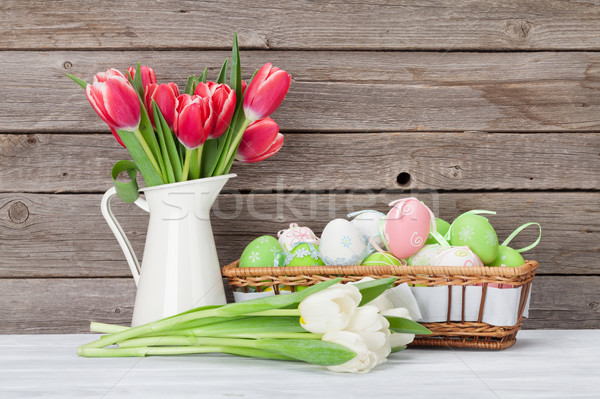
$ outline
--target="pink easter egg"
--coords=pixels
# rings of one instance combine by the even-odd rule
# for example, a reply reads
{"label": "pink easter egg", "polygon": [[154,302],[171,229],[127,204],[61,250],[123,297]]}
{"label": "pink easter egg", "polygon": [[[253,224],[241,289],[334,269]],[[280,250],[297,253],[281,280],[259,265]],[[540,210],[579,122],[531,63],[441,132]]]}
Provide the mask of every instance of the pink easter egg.
{"label": "pink easter egg", "polygon": [[407,258],[413,255],[423,247],[429,235],[431,224],[434,219],[433,214],[430,209],[415,198],[409,198],[389,203],[393,207],[386,216],[383,232],[384,238],[391,253],[398,258]]}

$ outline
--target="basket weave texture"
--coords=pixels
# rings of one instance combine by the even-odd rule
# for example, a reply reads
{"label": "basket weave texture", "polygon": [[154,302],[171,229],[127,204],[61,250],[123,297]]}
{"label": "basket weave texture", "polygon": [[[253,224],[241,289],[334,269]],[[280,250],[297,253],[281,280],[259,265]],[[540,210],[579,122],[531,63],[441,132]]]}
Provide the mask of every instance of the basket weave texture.
{"label": "basket weave texture", "polygon": [[[343,283],[361,280],[366,277],[377,278],[397,277],[395,284],[407,283],[411,285],[436,286],[448,286],[449,297],[447,315],[447,322],[421,323],[434,333],[429,336],[417,336],[411,346],[447,346],[486,349],[503,349],[512,346],[516,341],[516,336],[521,326],[524,310],[538,263],[534,261],[527,261],[524,265],[515,268],[495,267],[396,266],[379,265],[359,266],[329,266],[240,268],[238,260],[222,268],[222,273],[227,278],[232,289],[249,292],[248,287],[255,287],[259,292],[271,287],[275,293],[279,295],[279,287],[283,285],[291,287],[293,292],[297,286],[309,286],[328,280],[341,277]],[[504,286],[523,287],[521,291],[516,324],[512,326],[494,326],[481,321],[486,297],[486,292],[489,284]],[[464,321],[464,302],[462,303],[463,321],[450,321],[451,297],[451,286],[463,286],[462,302],[465,297],[465,288],[469,285],[481,285],[483,289],[477,322]]]}

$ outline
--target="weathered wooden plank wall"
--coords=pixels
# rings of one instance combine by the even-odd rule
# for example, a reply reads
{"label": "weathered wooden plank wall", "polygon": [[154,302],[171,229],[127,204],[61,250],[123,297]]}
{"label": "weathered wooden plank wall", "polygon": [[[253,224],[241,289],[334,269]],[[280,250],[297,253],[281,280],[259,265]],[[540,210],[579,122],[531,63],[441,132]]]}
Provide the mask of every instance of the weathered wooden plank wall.
{"label": "weathered wooden plank wall", "polygon": [[[328,220],[365,207],[385,210],[388,200],[415,193],[447,220],[473,207],[499,211],[493,220],[502,238],[523,222],[538,221],[545,227],[542,244],[528,254],[542,264],[534,286],[531,315],[525,328],[600,328],[600,273],[598,233],[600,226],[600,1],[532,1],[388,1],[349,3],[342,0],[258,2],[236,0],[215,2],[178,0],[165,2],[9,1],[0,3],[0,333],[86,332],[88,319],[128,323],[135,293],[124,258],[99,212],[100,194],[110,186],[109,171],[113,161],[127,157],[86,102],[79,88],[63,76],[67,72],[89,79],[96,72],[112,66],[122,69],[139,61],[155,67],[159,79],[183,84],[187,75],[207,67],[214,76],[230,47],[232,30],[239,31],[245,77],[266,60],[289,71],[294,79],[287,99],[274,116],[287,136],[280,154],[260,164],[234,166],[240,177],[229,182],[213,213],[218,250],[223,263],[233,260],[253,236],[277,231],[288,222],[303,221],[320,232]],[[115,209],[140,256],[145,235],[146,215],[131,206],[116,203]],[[534,232],[524,232],[514,245],[530,243]],[[404,171],[411,178],[401,185],[396,178]]]}

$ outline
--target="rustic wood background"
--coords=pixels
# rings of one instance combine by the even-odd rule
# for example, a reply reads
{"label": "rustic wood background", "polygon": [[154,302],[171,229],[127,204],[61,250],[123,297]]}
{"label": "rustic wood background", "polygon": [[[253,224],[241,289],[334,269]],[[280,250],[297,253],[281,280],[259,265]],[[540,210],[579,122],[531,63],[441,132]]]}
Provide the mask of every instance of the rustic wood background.
{"label": "rustic wood background", "polygon": [[[158,79],[184,84],[188,73],[198,73],[206,66],[214,78],[224,57],[229,56],[233,29],[239,31],[244,77],[268,60],[294,76],[289,95],[275,116],[287,138],[279,155],[257,165],[234,165],[238,178],[229,182],[215,209],[214,228],[222,264],[234,260],[253,237],[274,232],[297,220],[320,232],[328,220],[365,207],[385,210],[388,200],[415,193],[447,220],[473,208],[499,211],[492,219],[502,239],[523,222],[538,221],[545,228],[542,243],[527,255],[541,263],[525,328],[600,328],[600,193],[600,1],[511,0],[502,2],[457,0],[417,1],[229,1],[1,1],[0,11],[0,333],[86,332],[89,320],[123,323],[130,322],[135,289],[126,261],[99,211],[100,196],[111,184],[109,173],[113,162],[128,157],[87,103],[81,89],[64,76],[67,72],[91,81],[93,73],[113,67],[123,70],[139,61],[155,68]],[[132,206],[117,204],[117,212],[139,256],[142,252],[147,216]],[[534,232],[526,232],[515,241],[517,247],[534,239]],[[406,173],[411,179],[400,185],[397,176]]]}

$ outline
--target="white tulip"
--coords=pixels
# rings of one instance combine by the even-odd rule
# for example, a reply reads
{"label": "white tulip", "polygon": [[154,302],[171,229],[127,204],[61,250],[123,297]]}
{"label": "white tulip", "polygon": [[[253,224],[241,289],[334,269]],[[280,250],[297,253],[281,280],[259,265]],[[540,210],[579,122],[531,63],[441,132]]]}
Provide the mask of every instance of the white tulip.
{"label": "white tulip", "polygon": [[345,330],[356,332],[365,332],[367,331],[372,332],[379,331],[383,329],[389,329],[389,321],[379,314],[379,309],[375,306],[366,305],[358,308],[351,317],[349,322]]}
{"label": "white tulip", "polygon": [[377,364],[384,363],[391,352],[389,322],[379,312],[378,307],[367,305],[358,308],[352,316],[348,325],[344,330],[355,332],[361,335],[365,341],[369,350],[376,354],[377,358]]}
{"label": "white tulip", "polygon": [[326,367],[330,370],[337,372],[362,373],[368,372],[371,369],[378,364],[378,358],[376,354],[370,350],[363,336],[357,333],[348,331],[332,331],[323,335],[322,340],[339,344],[344,346],[356,353],[356,356],[347,362],[339,365],[331,366]]}
{"label": "white tulip", "polygon": [[310,332],[320,334],[344,329],[349,323],[352,316],[358,307],[362,297],[358,288],[352,285],[347,285],[337,284],[309,296],[300,303],[299,308],[301,316],[300,321],[303,328]]}
{"label": "white tulip", "polygon": [[373,300],[366,305],[373,306],[374,306],[378,308],[379,312],[383,312],[389,310],[393,308],[393,304],[391,300],[387,297],[386,293],[383,293]]}
{"label": "white tulip", "polygon": [[[415,336],[414,334],[396,333],[391,333],[390,340],[391,348],[397,348],[405,346],[409,344],[414,340]],[[387,310],[382,313],[385,316],[400,317],[412,320],[408,310],[404,308],[396,308]]]}

